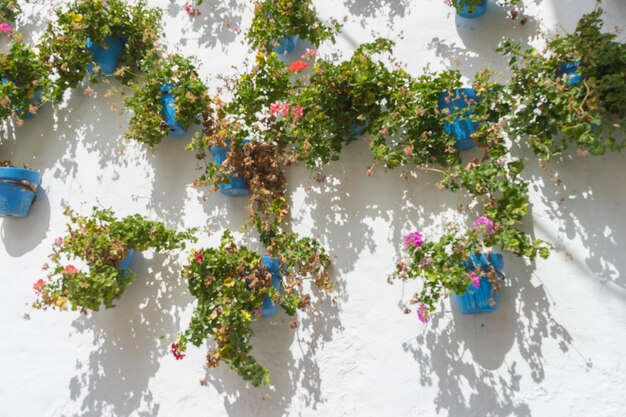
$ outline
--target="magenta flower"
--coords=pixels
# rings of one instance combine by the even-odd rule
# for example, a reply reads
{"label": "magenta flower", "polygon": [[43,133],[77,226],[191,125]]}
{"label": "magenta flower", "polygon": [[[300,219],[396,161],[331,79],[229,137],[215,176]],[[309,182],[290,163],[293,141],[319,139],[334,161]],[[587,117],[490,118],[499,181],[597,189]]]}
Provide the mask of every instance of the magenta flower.
{"label": "magenta flower", "polygon": [[474,221],[473,225],[476,230],[487,230],[490,235],[492,235],[495,233],[494,229],[494,225],[493,221],[488,218],[484,216],[481,216],[481,217]]}
{"label": "magenta flower", "polygon": [[5,22],[0,24],[0,33],[11,33],[14,31],[8,23]]}
{"label": "magenta flower", "polygon": [[474,287],[479,288],[480,284],[480,279],[476,272],[472,271],[468,271],[468,273],[467,273],[474,286]]}
{"label": "magenta flower", "polygon": [[195,7],[191,4],[187,3],[184,8],[185,12],[191,17],[195,17],[201,15],[201,13],[199,9]]}
{"label": "magenta flower", "polygon": [[429,320],[429,313],[428,308],[424,305],[422,304],[418,307],[417,312],[419,320],[423,323],[427,323]]}
{"label": "magenta flower", "polygon": [[423,246],[424,242],[423,240],[423,236],[420,232],[416,231],[414,232],[408,233],[404,238],[404,245],[407,246],[413,246],[418,248],[422,246]]}

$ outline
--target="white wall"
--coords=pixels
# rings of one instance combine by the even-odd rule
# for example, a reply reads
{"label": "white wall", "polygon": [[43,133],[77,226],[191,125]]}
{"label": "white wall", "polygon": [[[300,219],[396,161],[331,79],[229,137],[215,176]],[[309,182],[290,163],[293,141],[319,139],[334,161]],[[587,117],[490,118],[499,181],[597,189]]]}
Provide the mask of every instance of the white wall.
{"label": "white wall", "polygon": [[[335,259],[336,303],[317,304],[314,313],[301,318],[298,331],[289,330],[285,314],[255,324],[254,355],[270,369],[272,386],[252,389],[225,366],[207,372],[204,368],[206,348],[191,348],[184,361],[175,361],[168,351],[169,344],[189,319],[193,301],[177,273],[185,259],[145,253],[131,265],[140,277],[124,294],[116,308],[85,317],[72,313],[32,311],[33,283],[44,274],[41,270],[53,241],[66,227],[62,209],[67,203],[86,212],[98,202],[122,215],[140,213],[174,227],[197,226],[217,232],[226,227],[238,230],[245,215],[244,200],[203,193],[188,186],[197,175],[192,154],[183,150],[188,139],[168,139],[153,151],[122,139],[128,119],[118,100],[103,97],[106,86],[97,86],[98,97],[85,96],[79,88],[55,113],[50,106],[15,132],[16,141],[2,145],[2,158],[29,164],[43,173],[43,189],[28,219],[0,221],[0,284],[4,298],[0,304],[0,415],[16,417],[193,416],[513,416],[617,417],[625,415],[626,331],[626,227],[622,217],[626,203],[625,173],[621,154],[582,159],[574,156],[540,171],[530,155],[527,177],[532,181],[532,215],[528,215],[528,231],[557,245],[550,259],[531,265],[507,255],[507,281],[499,311],[484,316],[461,316],[448,302],[427,326],[401,313],[400,306],[418,287],[417,283],[389,286],[385,278],[393,268],[403,233],[416,227],[435,231],[445,217],[450,218],[463,197],[435,189],[436,175],[400,180],[398,171],[365,176],[371,157],[365,142],[349,145],[342,160],[325,169],[329,181],[317,185],[303,167],[288,171],[297,230],[320,237]],[[457,65],[467,77],[486,65],[502,69],[506,61],[492,52],[503,35],[530,42],[536,38],[536,27],[572,29],[579,16],[593,8],[593,0],[541,0],[530,6],[531,21],[524,27],[506,20],[501,9],[492,7],[484,18],[471,22],[456,18],[441,0],[316,0],[322,17],[348,17],[336,47],[323,46],[325,54],[337,50],[347,54],[375,33],[397,40],[397,57],[416,75],[429,61],[434,70]],[[249,0],[205,0],[200,17],[190,20],[182,9],[182,2],[151,1],[164,10],[168,45],[202,60],[202,72],[214,87],[218,73],[230,73],[252,54],[232,28],[245,30],[252,16]],[[50,6],[37,1],[23,23],[29,42],[36,38],[50,15]],[[626,4],[620,0],[604,0],[608,28],[625,26]],[[217,235],[204,234],[199,245],[215,244]]]}

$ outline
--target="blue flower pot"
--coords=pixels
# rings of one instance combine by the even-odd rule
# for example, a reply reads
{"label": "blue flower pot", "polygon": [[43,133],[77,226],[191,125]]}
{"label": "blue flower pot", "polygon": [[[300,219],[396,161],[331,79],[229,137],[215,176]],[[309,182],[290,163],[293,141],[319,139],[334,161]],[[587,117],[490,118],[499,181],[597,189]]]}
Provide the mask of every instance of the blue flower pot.
{"label": "blue flower pot", "polygon": [[119,264],[119,269],[123,271],[127,271],[130,267],[135,251],[133,249],[129,249],[126,256]]}
{"label": "blue flower pot", "polygon": [[492,253],[493,254],[483,253],[482,255],[478,254],[472,254],[469,260],[464,263],[466,270],[477,270],[481,273],[480,284],[478,288],[472,284],[466,292],[461,295],[454,293],[453,298],[455,299],[459,309],[462,314],[472,314],[497,311],[498,302],[498,292],[492,290],[492,286],[485,274],[490,270],[491,265],[500,276],[504,267],[503,255]]}
{"label": "blue flower pot", "polygon": [[23,218],[28,216],[32,204],[36,197],[36,191],[41,183],[41,176],[38,172],[26,169],[11,167],[0,167],[0,216],[7,217]]}
{"label": "blue flower pot", "polygon": [[[89,36],[86,40],[86,46],[93,56],[93,62],[98,65],[102,74],[107,75],[111,75],[115,73],[122,54],[124,50],[124,41],[121,39],[108,36],[105,39],[106,45],[102,45],[93,43]],[[93,73],[94,71],[94,65],[92,63],[88,65],[88,70]]]}
{"label": "blue flower pot", "polygon": [[486,12],[488,0],[483,0],[477,5],[470,5],[470,0],[455,0],[455,4],[457,8],[457,15],[464,18],[476,18],[482,16]]}
{"label": "blue flower pot", "polygon": [[353,124],[348,127],[348,132],[351,136],[356,137],[358,137],[362,135],[369,126],[369,122],[367,120],[366,122],[359,124],[355,123]]}
{"label": "blue flower pot", "polygon": [[[279,291],[283,290],[282,289],[282,283],[279,259],[267,256],[263,256],[261,262],[265,266],[267,267],[268,272],[270,272],[272,276],[272,286]],[[273,302],[270,296],[266,296],[263,301],[262,314],[263,318],[271,316],[275,314],[278,308],[278,304]]]}
{"label": "blue flower pot", "polygon": [[[473,112],[471,106],[468,102],[479,103],[479,98],[472,88],[462,88],[456,90],[454,96],[458,98],[447,100],[451,96],[449,92],[442,93],[439,99],[438,104],[440,111],[447,108],[450,114],[458,113],[453,122],[444,122],[444,129],[445,133],[454,135],[456,139],[455,146],[460,151],[470,150],[476,146],[470,135],[478,129],[479,124],[468,118]],[[461,114],[466,117],[459,117],[458,112],[463,109],[467,109]]]}
{"label": "blue flower pot", "polygon": [[163,109],[162,111],[165,123],[169,126],[169,135],[175,137],[181,137],[186,135],[187,129],[178,122],[176,118],[176,112],[173,106],[175,100],[175,96],[171,94],[173,86],[170,82],[162,85],[161,89],[162,93],[162,105]]}
{"label": "blue flower pot", "polygon": [[563,63],[559,64],[559,70],[560,72],[569,76],[568,85],[574,85],[578,83],[582,82],[583,76],[577,73],[577,72],[580,65],[580,61],[576,61],[571,63]]}
{"label": "blue flower pot", "polygon": [[[299,40],[299,35],[288,36],[290,35],[286,35],[281,38],[279,44],[273,48],[273,52],[277,53],[279,55],[283,55],[291,53],[296,47]],[[275,39],[272,40],[276,41]]]}
{"label": "blue flower pot", "polygon": [[[232,174],[227,175],[231,183],[223,184],[219,184],[219,189],[222,194],[233,197],[244,196],[249,195],[249,187],[241,176],[237,175],[236,171]],[[216,163],[220,166],[224,164],[228,152],[230,148],[231,140],[228,140],[226,147],[211,146],[210,150],[214,158]],[[251,141],[247,139],[243,139],[244,144]]]}

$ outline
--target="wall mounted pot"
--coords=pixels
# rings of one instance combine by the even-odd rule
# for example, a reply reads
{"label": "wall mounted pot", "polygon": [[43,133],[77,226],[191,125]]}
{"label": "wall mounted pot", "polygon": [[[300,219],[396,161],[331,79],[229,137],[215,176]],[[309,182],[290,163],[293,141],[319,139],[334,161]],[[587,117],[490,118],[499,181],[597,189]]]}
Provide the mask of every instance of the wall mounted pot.
{"label": "wall mounted pot", "polygon": [[114,74],[117,69],[121,56],[124,50],[125,44],[123,40],[119,38],[115,38],[108,36],[105,39],[105,45],[97,44],[93,42],[89,37],[86,40],[86,46],[93,56],[93,63],[88,64],[88,70],[93,73],[94,71],[94,62],[100,69],[101,73],[108,76]]}
{"label": "wall mounted pot", "polygon": [[[219,184],[218,188],[222,194],[233,197],[244,196],[249,195],[249,188],[244,179],[236,171],[233,173],[228,175],[230,182],[228,183]],[[224,165],[226,161],[227,154],[230,148],[231,140],[230,139],[226,141],[227,146],[223,147],[211,145],[210,150],[218,166]],[[250,139],[244,139],[243,143],[249,143]],[[229,168],[225,165],[224,168]]]}
{"label": "wall mounted pot", "polygon": [[[261,260],[262,264],[267,267],[268,272],[272,274],[272,286],[279,291],[283,290],[282,289],[282,282],[280,268],[280,263],[279,259],[267,256],[263,256]],[[278,308],[278,304],[272,301],[271,297],[267,296],[263,299],[262,316],[263,318],[271,316],[275,314]]]}
{"label": "wall mounted pot", "polygon": [[480,274],[480,284],[478,288],[472,283],[466,292],[460,295],[453,293],[453,297],[456,302],[460,312],[463,314],[472,314],[490,312],[496,311],[498,306],[498,292],[493,290],[492,284],[489,280],[486,275],[490,270],[490,265],[495,269],[499,278],[502,279],[502,271],[504,267],[504,262],[502,254],[492,253],[485,253],[481,254],[472,254],[469,259],[465,262],[466,271],[474,271]]}
{"label": "wall mounted pot", "polygon": [[580,61],[576,61],[569,63],[563,63],[559,64],[559,71],[563,74],[565,74],[569,76],[568,83],[569,86],[577,84],[581,82],[583,78],[580,74],[577,73],[578,68],[580,65]]}
{"label": "wall mounted pot", "polygon": [[[444,92],[440,95],[438,106],[440,110],[447,109],[450,114],[457,113],[457,114],[453,121],[444,123],[444,131],[448,134],[454,135],[456,139],[455,146],[460,151],[470,150],[476,146],[470,135],[478,129],[479,124],[468,118],[473,112],[471,108],[473,104],[478,103],[480,99],[472,88],[461,88],[456,90],[452,96],[449,92]],[[459,116],[458,112],[465,109]]]}
{"label": "wall mounted pot", "polygon": [[290,53],[294,51],[298,43],[299,39],[299,35],[288,36],[290,35],[286,35],[279,39],[280,40],[273,39],[273,43],[279,42],[278,45],[273,48],[273,52],[277,53],[279,55],[285,55]]}
{"label": "wall mounted pot", "polygon": [[9,167],[0,167],[0,216],[7,217],[23,218],[28,216],[32,204],[36,197],[36,193],[41,183],[41,175],[35,171],[21,168]]}
{"label": "wall mounted pot", "polygon": [[369,122],[367,121],[363,123],[355,123],[351,125],[348,127],[348,131],[349,135],[356,138],[357,137],[361,136],[369,126]]}
{"label": "wall mounted pot", "polygon": [[130,267],[135,252],[133,249],[129,249],[126,256],[125,257],[120,263],[118,267],[119,267],[119,269],[123,271],[127,271]]}
{"label": "wall mounted pot", "polygon": [[169,128],[169,135],[175,137],[181,137],[186,135],[187,129],[178,122],[176,118],[176,112],[173,104],[175,100],[175,96],[171,93],[173,89],[173,85],[170,83],[166,83],[161,86],[162,96],[162,112],[165,122]]}
{"label": "wall mounted pot", "polygon": [[488,0],[481,0],[479,4],[472,4],[470,0],[455,0],[455,6],[457,10],[457,15],[464,18],[477,18],[483,15],[486,11]]}

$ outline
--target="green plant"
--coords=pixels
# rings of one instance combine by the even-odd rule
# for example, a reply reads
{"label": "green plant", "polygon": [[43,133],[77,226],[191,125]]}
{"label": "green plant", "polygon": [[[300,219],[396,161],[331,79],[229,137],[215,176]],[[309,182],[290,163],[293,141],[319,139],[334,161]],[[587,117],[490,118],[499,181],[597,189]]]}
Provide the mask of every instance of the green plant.
{"label": "green plant", "polygon": [[[237,245],[229,231],[225,231],[222,237],[220,248],[214,249],[205,249],[192,252],[189,265],[184,267],[182,275],[188,282],[190,291],[197,299],[197,305],[187,330],[180,334],[176,343],[172,343],[172,351],[177,358],[182,358],[189,342],[198,347],[210,336],[215,339],[216,346],[207,356],[208,367],[217,367],[220,361],[226,363],[244,379],[256,386],[269,383],[269,372],[251,356],[252,323],[259,317],[264,298],[269,297],[280,305],[288,314],[293,316],[297,309],[306,309],[310,302],[310,295],[303,293],[302,280],[312,271],[321,276],[327,276],[325,269],[328,263],[328,258],[321,259],[320,270],[301,269],[301,265],[309,262],[310,253],[296,250],[288,253],[288,257],[279,257],[284,275],[282,281],[283,291],[278,291],[272,284],[271,275],[261,261],[261,256],[242,246]],[[297,244],[287,246],[295,248]],[[325,280],[323,288],[327,288]],[[296,326],[293,320],[292,327]]]}
{"label": "green plant", "polygon": [[0,23],[16,22],[17,18],[22,12],[22,10],[17,0],[0,0]]}
{"label": "green plant", "polygon": [[325,26],[318,18],[311,0],[263,0],[255,2],[255,12],[252,24],[247,34],[247,38],[253,48],[257,49],[265,48],[269,51],[280,43],[281,37],[298,35],[301,39],[306,39],[317,47],[324,41],[329,40],[334,41],[335,33],[339,31],[341,25],[337,22],[333,21],[330,27]]}
{"label": "green plant", "polygon": [[[477,6],[478,6],[485,0],[444,0],[448,5],[453,7],[459,12],[463,11],[464,7],[468,7],[468,11],[471,13],[475,11]],[[502,7],[522,7],[521,0],[499,0],[495,2]]]}
{"label": "green plant", "polygon": [[46,100],[50,89],[50,84],[47,69],[42,63],[36,53],[23,42],[19,40],[13,42],[8,53],[0,55],[0,91],[0,120],[12,116],[21,124],[21,118],[25,117],[28,113],[35,114],[37,110]]}
{"label": "green plant", "polygon": [[[50,258],[53,264],[49,269],[48,281],[39,280],[35,287],[39,295],[34,305],[37,308],[79,309],[84,313],[90,310],[98,311],[103,304],[107,308],[114,307],[114,301],[120,298],[125,288],[136,280],[136,276],[131,270],[121,270],[120,265],[127,256],[130,250],[141,252],[151,248],[157,251],[167,251],[175,249],[185,249],[185,241],[195,241],[195,229],[182,232],[174,232],[159,222],[146,220],[140,215],[129,216],[118,220],[111,210],[94,208],[91,216],[80,216],[68,207],[65,212],[70,222],[67,227],[67,235],[56,239]],[[77,259],[85,263],[86,272],[81,271],[73,265],[65,262]]]}
{"label": "green plant", "polygon": [[[128,4],[122,0],[76,0],[63,11],[58,11],[56,21],[50,22],[39,46],[41,56],[56,76],[54,95],[60,98],[66,89],[76,87],[84,78],[92,61],[92,54],[87,48],[87,37],[95,44],[107,46],[107,37],[122,39],[125,45],[120,61],[120,65],[115,75],[125,82],[133,78],[140,69],[140,65],[143,59],[154,51],[156,41],[161,35],[161,10],[153,8],[148,8],[143,0],[134,5]],[[92,82],[96,82],[103,76],[95,65],[94,72],[90,78]]]}
{"label": "green plant", "polygon": [[144,64],[143,69],[144,75],[140,81],[131,85],[134,94],[125,101],[125,105],[134,112],[129,127],[125,138],[136,140],[152,147],[160,142],[169,132],[169,127],[164,120],[162,99],[163,95],[162,87],[166,84],[171,85],[169,93],[175,97],[176,121],[185,128],[203,121],[203,113],[209,109],[210,101],[206,87],[199,75],[191,59],[176,54],[163,59],[153,54]]}
{"label": "green plant", "polygon": [[[626,100],[623,93],[626,86],[626,44],[617,41],[614,33],[602,33],[601,8],[581,18],[574,33],[556,37],[548,41],[542,51],[531,49],[523,51],[519,44],[508,40],[502,43],[499,50],[510,57],[510,67],[514,74],[509,86],[511,95],[512,107],[516,109],[510,119],[511,133],[521,141],[528,136],[534,152],[545,161],[561,154],[571,143],[576,146],[580,154],[602,154],[607,150],[621,150],[624,146],[624,119],[626,115]],[[562,70],[566,64],[577,66],[576,75],[568,74]]]}

